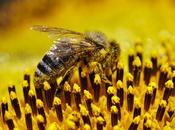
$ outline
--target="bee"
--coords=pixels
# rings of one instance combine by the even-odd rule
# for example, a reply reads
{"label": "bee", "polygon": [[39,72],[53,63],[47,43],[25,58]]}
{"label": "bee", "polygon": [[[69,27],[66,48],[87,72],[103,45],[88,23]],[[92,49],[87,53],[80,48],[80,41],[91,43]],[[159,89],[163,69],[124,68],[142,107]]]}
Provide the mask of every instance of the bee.
{"label": "bee", "polygon": [[99,63],[95,73],[99,73],[102,78],[102,80],[107,82],[108,80],[102,70],[106,67],[111,67],[113,68],[118,60],[118,58],[120,54],[120,45],[114,42],[108,42],[108,41],[104,33],[100,32],[88,32],[82,33],[74,31],[61,28],[42,26],[35,26],[31,29],[42,32],[47,32],[49,36],[55,37],[56,39],[53,45],[50,50],[46,53],[40,62],[38,63],[37,68],[34,75],[34,85],[39,88],[44,81],[52,82],[56,80],[56,78],[62,76],[64,80],[64,78],[71,73],[72,69],[79,63],[85,60],[87,64],[88,63],[95,61]]}

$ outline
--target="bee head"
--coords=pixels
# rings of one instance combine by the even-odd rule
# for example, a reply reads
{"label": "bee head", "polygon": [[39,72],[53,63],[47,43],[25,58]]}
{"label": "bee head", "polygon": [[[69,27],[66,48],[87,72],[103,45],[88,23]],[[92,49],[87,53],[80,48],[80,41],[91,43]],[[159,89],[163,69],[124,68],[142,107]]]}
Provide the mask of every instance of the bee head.
{"label": "bee head", "polygon": [[85,35],[85,39],[89,42],[96,45],[97,47],[97,48],[101,49],[106,47],[106,40],[107,42],[106,37],[104,34],[105,33],[99,32],[86,32]]}

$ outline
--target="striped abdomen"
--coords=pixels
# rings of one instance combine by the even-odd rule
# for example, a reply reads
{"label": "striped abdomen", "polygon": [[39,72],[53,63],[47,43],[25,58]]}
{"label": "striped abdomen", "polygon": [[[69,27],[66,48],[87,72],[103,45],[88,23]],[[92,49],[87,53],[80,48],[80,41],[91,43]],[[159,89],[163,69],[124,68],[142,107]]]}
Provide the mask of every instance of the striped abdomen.
{"label": "striped abdomen", "polygon": [[79,56],[75,55],[73,55],[74,51],[71,47],[72,46],[68,44],[65,46],[62,45],[60,48],[59,45],[54,45],[54,47],[52,47],[50,51],[46,54],[45,55],[42,59],[38,64],[37,66],[37,70],[35,72],[35,79],[38,83],[42,83],[45,80],[49,80],[53,78],[56,78],[60,76],[63,76],[69,68],[76,64],[78,59],[79,59]]}

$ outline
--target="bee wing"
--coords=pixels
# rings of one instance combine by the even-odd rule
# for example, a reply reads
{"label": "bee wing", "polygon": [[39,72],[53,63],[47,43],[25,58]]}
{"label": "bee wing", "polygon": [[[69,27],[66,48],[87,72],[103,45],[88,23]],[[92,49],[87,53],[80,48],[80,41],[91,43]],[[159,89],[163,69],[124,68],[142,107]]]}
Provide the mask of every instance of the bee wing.
{"label": "bee wing", "polygon": [[62,55],[66,56],[69,55],[73,55],[84,52],[92,51],[94,50],[96,46],[89,43],[85,41],[84,41],[80,38],[64,37],[66,38],[62,38],[58,39],[54,42],[55,44],[51,49],[51,51],[57,53],[58,55]]}
{"label": "bee wing", "polygon": [[59,38],[65,36],[69,35],[67,36],[71,37],[78,37],[84,35],[81,33],[70,30],[62,28],[52,27],[50,27],[42,25],[36,25],[31,28],[31,29],[36,31],[43,32],[47,32],[49,37],[54,38]]}
{"label": "bee wing", "polygon": [[30,29],[42,32],[47,32],[49,36],[49,37],[53,37],[57,39],[54,41],[55,45],[51,48],[51,51],[58,54],[59,55],[63,55],[67,56],[68,55],[72,55],[88,51],[91,51],[95,49],[95,45],[93,45],[85,41],[84,36],[82,33],[76,32],[71,30],[63,29],[65,28],[49,27],[41,25],[35,25]]}

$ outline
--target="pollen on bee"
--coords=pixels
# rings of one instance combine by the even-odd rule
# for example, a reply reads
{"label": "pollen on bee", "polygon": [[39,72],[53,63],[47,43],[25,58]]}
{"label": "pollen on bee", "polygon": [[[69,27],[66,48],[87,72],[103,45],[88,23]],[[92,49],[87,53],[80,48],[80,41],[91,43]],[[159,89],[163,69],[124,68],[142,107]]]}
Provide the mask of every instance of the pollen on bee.
{"label": "pollen on bee", "polygon": [[63,77],[61,76],[57,78],[56,81],[57,85],[59,86],[63,80]]}

